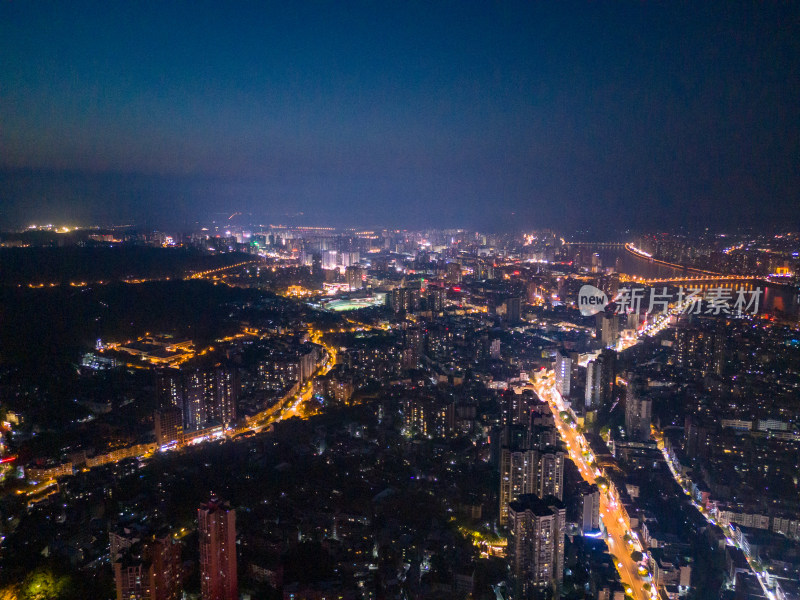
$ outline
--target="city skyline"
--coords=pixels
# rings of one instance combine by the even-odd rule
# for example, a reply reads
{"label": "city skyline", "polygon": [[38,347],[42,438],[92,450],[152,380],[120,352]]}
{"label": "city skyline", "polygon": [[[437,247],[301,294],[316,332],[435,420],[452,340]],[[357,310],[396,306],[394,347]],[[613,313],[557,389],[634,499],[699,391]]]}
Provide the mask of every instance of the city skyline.
{"label": "city skyline", "polygon": [[800,600],[800,2],[499,2],[364,0],[104,2],[0,1],[0,600]]}
{"label": "city skyline", "polygon": [[475,231],[339,231],[331,227],[196,229],[185,232],[122,229],[0,231],[0,496],[10,518],[3,520],[0,595],[11,600],[173,600],[184,595],[202,600],[414,597],[423,600],[520,600],[570,598],[654,600],[796,600],[800,555],[798,383],[800,379],[800,235],[640,235],[625,243],[572,242],[553,230],[497,235]]}

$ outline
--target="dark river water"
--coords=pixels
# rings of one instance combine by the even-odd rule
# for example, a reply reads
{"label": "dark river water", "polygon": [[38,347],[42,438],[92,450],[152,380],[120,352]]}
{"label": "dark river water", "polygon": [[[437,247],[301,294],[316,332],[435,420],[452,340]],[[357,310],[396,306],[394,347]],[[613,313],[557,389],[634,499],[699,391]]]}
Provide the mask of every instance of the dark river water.
{"label": "dark river water", "polygon": [[[685,270],[658,264],[632,254],[623,247],[595,247],[590,250],[599,254],[604,267],[614,267],[616,271],[633,276],[651,279],[694,275]],[[758,283],[749,283],[733,282],[700,287],[722,287],[733,290],[735,295],[736,290],[743,289],[751,291],[756,287],[761,287],[764,291],[761,297],[761,307],[768,312],[781,312],[796,318],[800,315],[800,298],[796,289],[786,286],[770,285]]]}

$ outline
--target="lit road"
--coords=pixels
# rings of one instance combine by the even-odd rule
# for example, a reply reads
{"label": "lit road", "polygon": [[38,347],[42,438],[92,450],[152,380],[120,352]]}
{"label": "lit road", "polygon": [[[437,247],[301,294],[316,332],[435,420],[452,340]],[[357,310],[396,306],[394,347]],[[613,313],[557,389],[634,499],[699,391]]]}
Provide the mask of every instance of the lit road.
{"label": "lit road", "polygon": [[[624,509],[606,488],[601,488],[600,503],[601,518],[608,534],[607,541],[610,551],[616,558],[616,565],[622,581],[631,595],[637,600],[650,600],[657,598],[657,591],[648,572],[640,573],[638,563],[631,558],[632,551],[644,551],[636,534],[630,530]],[[550,370],[537,377],[532,387],[539,397],[548,403],[560,435],[566,446],[570,457],[578,468],[584,480],[592,485],[601,474],[599,470],[593,471],[589,464],[593,457],[584,437],[573,426],[562,419],[561,414],[566,408],[560,395],[554,388],[555,383],[554,372]],[[620,351],[635,345],[644,338],[656,335],[669,326],[673,317],[678,315],[690,306],[690,300],[685,300],[670,307],[668,311],[657,315],[632,337],[626,339],[616,350]]]}
{"label": "lit road", "polygon": [[685,301],[670,306],[668,311],[651,316],[650,321],[643,326],[643,328],[636,332],[635,336],[629,337],[620,337],[616,347],[617,352],[623,351],[637,344],[645,337],[651,337],[656,335],[671,325],[672,318],[677,316],[689,308],[692,304],[692,300],[683,300]]}
{"label": "lit road", "polygon": [[[634,550],[643,551],[636,534],[628,526],[625,511],[607,489],[602,489],[600,497],[600,513],[608,535],[607,540],[610,552],[616,557],[617,567],[622,581],[636,600],[644,600],[657,597],[657,591],[648,573],[640,574],[638,563],[631,558],[631,554]],[[563,421],[560,414],[565,408],[561,397],[554,388],[554,373],[551,369],[545,375],[538,378],[532,387],[539,397],[547,402],[551,409],[560,435],[567,447],[570,457],[578,467],[582,477],[591,484],[596,482],[596,478],[601,475],[599,470],[593,472],[588,463],[593,459],[584,437],[571,425]],[[635,345],[644,338],[656,335],[669,326],[673,317],[678,315],[689,306],[689,301],[684,301],[670,307],[668,311],[657,315],[632,337],[624,339],[616,351],[621,351]],[[649,591],[645,588],[645,584],[649,584]],[[625,540],[626,534],[631,541]]]}
{"label": "lit road", "polygon": [[304,417],[304,413],[302,409],[304,403],[310,400],[313,395],[313,386],[310,379],[300,389],[298,393],[290,393],[286,395],[270,407],[248,419],[247,424],[235,430],[235,433],[241,433],[251,431],[259,432],[270,425],[278,421],[295,417]]}
{"label": "lit road", "polygon": [[[652,581],[650,576],[640,574],[638,563],[631,558],[632,551],[642,549],[634,534],[627,526],[623,509],[610,495],[604,487],[600,496],[600,506],[601,518],[608,534],[607,542],[610,552],[614,555],[617,569],[627,592],[637,600],[650,600],[655,597],[655,587],[649,592],[644,586]],[[554,374],[549,370],[546,375],[539,377],[532,387],[540,398],[546,401],[550,407],[559,433],[567,448],[570,457],[576,465],[585,481],[593,485],[601,472],[592,470],[589,463],[592,459],[589,447],[584,438],[572,425],[565,423],[560,414],[564,407],[559,395],[554,389]],[[624,539],[626,534],[634,540],[630,543]]]}
{"label": "lit road", "polygon": [[247,424],[236,429],[235,434],[251,431],[259,432],[270,425],[278,421],[295,417],[303,418],[307,416],[303,408],[305,403],[313,397],[313,380],[315,376],[327,374],[336,364],[337,353],[335,348],[325,345],[322,339],[322,331],[311,331],[311,341],[324,347],[327,353],[328,357],[311,377],[303,384],[298,393],[291,393],[287,394],[272,406],[248,419]]}
{"label": "lit road", "polygon": [[220,274],[225,273],[223,272],[245,266],[258,264],[262,261],[256,260],[249,261],[246,261],[235,264],[195,273],[187,277],[187,279],[201,279],[209,276],[213,278]]}
{"label": "lit road", "polygon": [[[289,392],[267,409],[247,419],[245,423],[225,432],[225,436],[229,438],[253,433],[258,433],[276,422],[294,417],[307,418],[315,413],[307,410],[307,404],[313,396],[313,379],[319,375],[326,375],[337,363],[337,350],[322,340],[324,332],[312,329],[309,333],[310,341],[324,347],[327,355],[323,357],[323,362],[297,392]],[[16,490],[17,495],[25,494],[31,498],[30,502],[34,503],[58,491],[57,480],[51,479],[40,483],[25,490]],[[191,278],[200,278],[229,269],[239,267],[255,261],[244,263],[196,274]],[[363,324],[355,324],[349,331],[377,329],[380,327]],[[247,332],[229,337],[224,341],[229,341],[255,333]],[[153,457],[153,452],[149,451],[137,457],[142,461]],[[180,450],[183,446],[173,446],[170,451]],[[136,368],[149,368],[144,365]],[[84,473],[90,468],[83,468]],[[199,354],[206,354],[205,350]],[[103,465],[110,464],[104,461]]]}

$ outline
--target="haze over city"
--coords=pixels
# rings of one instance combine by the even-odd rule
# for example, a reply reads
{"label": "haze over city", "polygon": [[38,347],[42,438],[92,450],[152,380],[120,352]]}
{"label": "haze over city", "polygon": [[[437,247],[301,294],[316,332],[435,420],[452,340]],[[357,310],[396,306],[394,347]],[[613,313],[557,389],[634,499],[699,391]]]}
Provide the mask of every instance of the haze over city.
{"label": "haze over city", "polygon": [[0,135],[0,225],[13,228],[35,223],[188,225],[214,214],[244,212],[259,222],[315,225],[408,227],[441,226],[507,228],[545,226],[606,232],[658,227],[798,224],[800,137],[800,17],[795,3],[560,3],[368,2],[238,3],[6,2],[0,3],[0,112],[4,120]]}

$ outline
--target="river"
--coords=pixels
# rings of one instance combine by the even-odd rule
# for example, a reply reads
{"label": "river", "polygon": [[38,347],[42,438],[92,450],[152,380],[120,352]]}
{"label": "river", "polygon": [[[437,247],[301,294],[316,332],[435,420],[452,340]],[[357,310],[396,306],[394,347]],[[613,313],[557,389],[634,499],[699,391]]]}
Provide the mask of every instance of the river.
{"label": "river", "polygon": [[[629,275],[648,279],[667,278],[682,276],[697,276],[685,270],[659,264],[633,254],[622,247],[602,247],[582,246],[581,252],[585,251],[599,254],[604,268],[613,267],[615,271]],[[764,290],[761,305],[764,311],[771,313],[781,313],[797,319],[800,314],[800,295],[797,290],[788,286],[759,283],[751,283],[733,282],[700,287],[721,287],[734,290],[743,289],[751,291],[757,286]]]}

